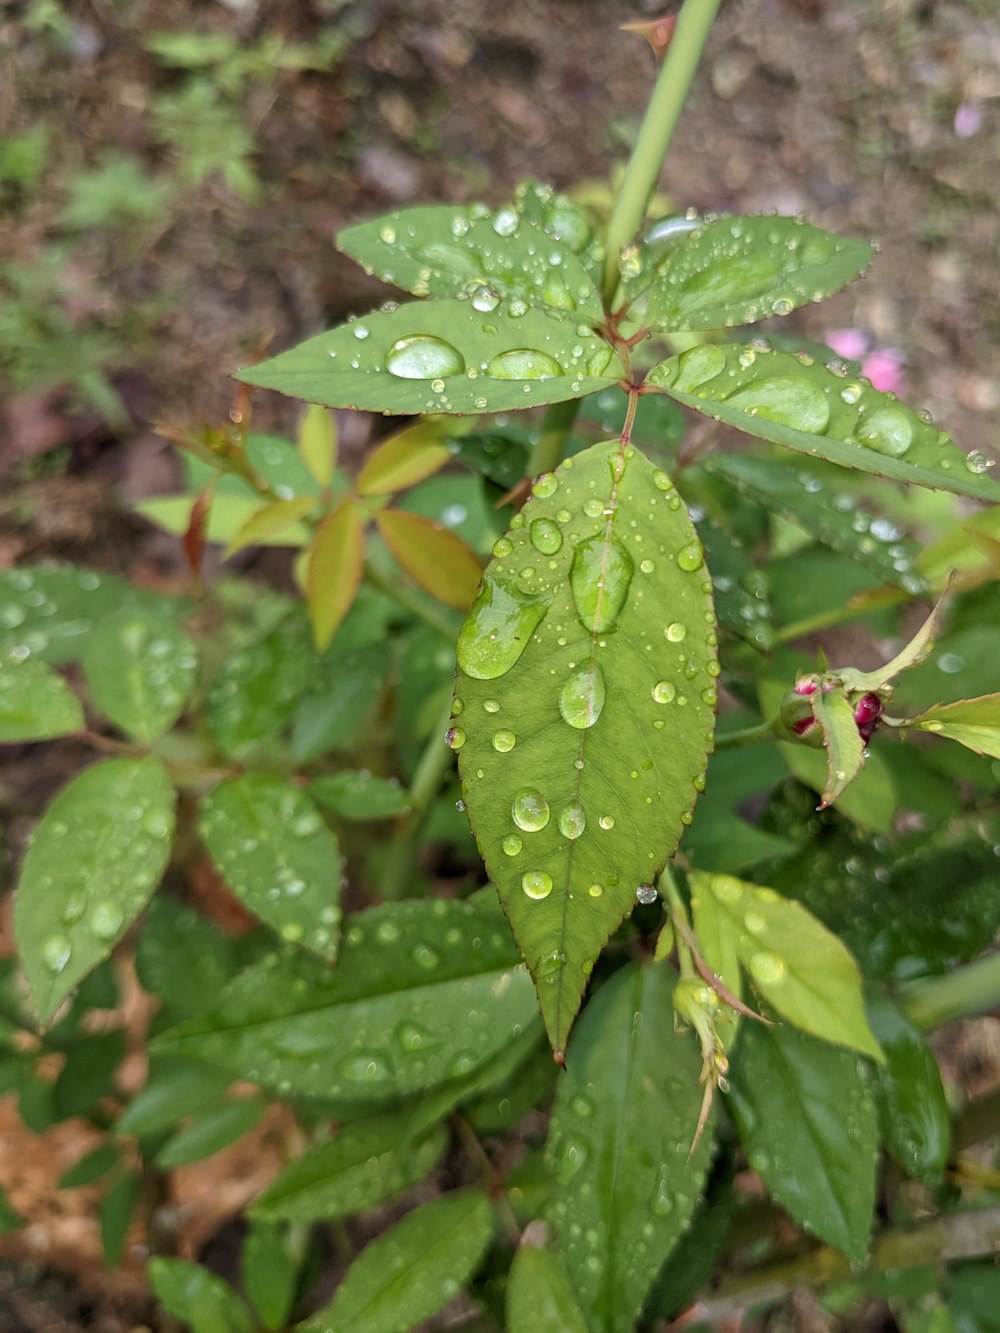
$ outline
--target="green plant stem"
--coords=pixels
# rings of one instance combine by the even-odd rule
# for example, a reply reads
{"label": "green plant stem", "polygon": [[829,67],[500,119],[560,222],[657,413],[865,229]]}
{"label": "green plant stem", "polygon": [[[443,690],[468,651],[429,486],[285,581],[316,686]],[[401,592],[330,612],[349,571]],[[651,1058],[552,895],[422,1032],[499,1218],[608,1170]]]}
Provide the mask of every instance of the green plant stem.
{"label": "green plant stem", "polygon": [[910,1020],[923,1030],[927,1031],[952,1020],[988,1011],[1000,1005],[1000,951],[979,959],[947,975],[930,979],[913,987],[904,999],[903,1008]]}
{"label": "green plant stem", "polygon": [[685,0],[615,202],[606,237],[606,257],[602,293],[606,304],[610,306],[620,281],[619,262],[621,252],[634,238],[643,220],[709,32],[721,0]]}
{"label": "green plant stem", "polygon": [[445,743],[444,734],[451,722],[450,698],[446,709],[432,731],[409,788],[410,813],[403,827],[391,845],[383,871],[381,897],[387,901],[405,897],[412,877],[419,836],[443,781],[452,764],[452,753]]}
{"label": "green plant stem", "polygon": [[364,578],[369,585],[396,601],[399,605],[439,633],[451,643],[455,642],[461,622],[449,612],[419,596],[402,581],[392,581],[375,568],[370,560],[365,560]]}
{"label": "green plant stem", "polygon": [[691,927],[686,907],[681,897],[669,863],[664,868],[659,878],[658,885],[667,902],[670,914],[675,924],[674,940],[681,977],[692,978],[698,974],[691,949],[687,941],[692,936]]}
{"label": "green plant stem", "polygon": [[777,738],[782,732],[780,719],[774,718],[767,722],[751,727],[727,733],[716,733],[715,746],[716,751],[723,749],[739,747],[765,742]]}

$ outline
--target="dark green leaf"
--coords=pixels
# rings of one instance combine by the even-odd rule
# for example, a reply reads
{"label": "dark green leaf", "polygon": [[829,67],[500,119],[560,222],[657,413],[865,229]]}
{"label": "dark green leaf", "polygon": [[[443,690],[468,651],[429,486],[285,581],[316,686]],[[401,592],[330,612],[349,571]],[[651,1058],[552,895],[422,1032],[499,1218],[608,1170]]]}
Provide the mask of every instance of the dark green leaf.
{"label": "dark green leaf", "polygon": [[84,1037],[71,1048],[53,1086],[53,1102],[55,1113],[60,1120],[85,1114],[92,1110],[100,1099],[114,1091],[113,1078],[124,1056],[126,1045],[124,1032],[119,1029]]}
{"label": "dark green leaf", "polygon": [[487,1197],[471,1189],[447,1195],[422,1206],[370,1243],[347,1271],[330,1306],[299,1326],[304,1333],[405,1333],[451,1302],[477,1267],[493,1233],[491,1209]]}
{"label": "dark green leaf", "polygon": [[649,375],[645,384],[661,389],[688,406],[747,433],[833,463],[901,481],[994,501],[1000,500],[1000,485],[986,477],[974,456],[966,457],[947,436],[895,398],[816,362],[812,358],[756,347],[701,345],[658,365]]}
{"label": "dark green leaf", "polygon": [[102,1199],[99,1209],[99,1218],[105,1266],[109,1268],[117,1267],[123,1256],[129,1228],[140,1194],[140,1178],[135,1172],[128,1172],[120,1177],[111,1187]]}
{"label": "dark green leaf", "polygon": [[239,969],[245,949],[238,941],[226,937],[195,911],[168,894],[162,893],[154,898],[147,910],[136,950],[136,963],[139,979],[144,989],[158,998],[172,1021],[201,1013],[213,1003],[222,988]]}
{"label": "dark green leaf", "polygon": [[696,1204],[711,1152],[711,1134],[706,1132],[691,1152],[703,1094],[698,1082],[700,1059],[690,1032],[672,1032],[671,994],[676,978],[668,964],[624,967],[598,992],[581,1017],[568,1051],[566,1072],[558,1083],[547,1154],[555,1182],[549,1214],[557,1230],[573,1289],[592,1326],[608,1333],[631,1331],[656,1272],[685,1227]]}
{"label": "dark green leaf", "polygon": [[284,1229],[255,1219],[251,1224],[241,1251],[241,1268],[244,1292],[266,1329],[277,1330],[285,1325],[295,1300],[298,1271],[285,1239]]}
{"label": "dark green leaf", "polygon": [[866,1006],[870,1024],[886,1056],[886,1064],[876,1068],[874,1089],[880,1117],[882,1136],[893,1155],[911,1176],[932,1180],[939,1177],[948,1159],[951,1135],[949,1110],[937,1063],[923,1036],[893,1003],[873,987],[866,996]]}
{"label": "dark green leaf", "polygon": [[210,687],[206,704],[207,721],[214,740],[227,755],[240,757],[257,743],[275,738],[287,727],[316,667],[316,659],[308,623],[294,615],[283,621],[280,627],[229,657]]}
{"label": "dark green leaf", "polygon": [[76,732],[85,725],[80,703],[61,677],[43,662],[29,657],[24,658],[0,652],[0,743],[43,740]]}
{"label": "dark green leaf", "polygon": [[541,1248],[527,1240],[522,1240],[510,1268],[506,1297],[507,1333],[587,1333],[588,1325],[580,1309],[560,1254],[554,1249]]}
{"label": "dark green leaf", "polygon": [[[352,739],[365,725],[384,686],[388,665],[384,646],[377,646],[331,658],[329,654],[314,668],[309,690],[300,701],[295,714],[292,733],[292,750],[297,763],[305,763],[333,749],[347,749]],[[331,652],[337,647],[335,639]]]}
{"label": "dark green leaf", "polygon": [[409,807],[409,794],[397,780],[378,777],[365,770],[357,771],[346,771],[317,778],[308,786],[308,794],[317,804],[343,818],[354,821],[380,820],[406,814]]}
{"label": "dark green leaf", "polygon": [[592,448],[536,481],[533,496],[497,544],[480,594],[458,639],[459,676],[452,743],[459,749],[463,792],[480,849],[535,979],[550,1040],[563,1048],[593,962],[609,935],[634,905],[637,887],[655,880],[690,815],[711,742],[718,670],[713,617],[701,546],[671,482],[640,453],[610,441]]}
{"label": "dark green leaf", "polygon": [[737,1197],[727,1176],[719,1187],[711,1189],[709,1196],[694,1214],[691,1224],[672,1251],[658,1274],[648,1297],[644,1313],[647,1320],[677,1317],[685,1306],[696,1299],[703,1287],[708,1283],[730,1231],[737,1204]]}
{"label": "dark green leaf", "polygon": [[243,1303],[225,1280],[200,1265],[180,1259],[154,1257],[149,1262],[148,1271],[153,1293],[167,1314],[182,1321],[195,1333],[252,1333],[252,1321]]}
{"label": "dark green leaf", "polygon": [[875,1166],[877,1143],[877,1115],[868,1085],[854,1054],[820,1042],[788,1027],[745,1023],[731,1070],[729,1104],[750,1162],[778,1203],[806,1228],[860,1263],[866,1255],[875,1197]]}
{"label": "dark green leaf", "polygon": [[44,1023],[49,1021],[68,992],[109,953],[148,901],[167,865],[174,828],[174,791],[162,763],[151,757],[142,760],[108,759],[82,772],[57,796],[38,825],[23,865],[15,905],[15,927],[22,961],[36,1010]]}
{"label": "dark green leaf", "polygon": [[101,622],[91,634],[82,660],[93,703],[118,727],[146,744],[168,730],[181,714],[194,683],[197,661],[194,642],[170,619],[138,607],[124,607]]}
{"label": "dark green leaf", "polygon": [[157,1153],[155,1159],[158,1166],[166,1170],[203,1160],[235,1142],[258,1124],[266,1108],[266,1102],[261,1098],[250,1097],[232,1100],[217,1106],[212,1106],[198,1113],[189,1125],[172,1136]]}
{"label": "dark green leaf", "polygon": [[0,1234],[5,1234],[18,1229],[24,1225],[25,1219],[20,1216],[10,1203],[5,1190],[0,1185]]}
{"label": "dark green leaf", "polygon": [[1000,1328],[1000,1271],[992,1261],[960,1265],[950,1270],[946,1282],[946,1292],[949,1308],[954,1314],[967,1321],[959,1325],[960,1333],[991,1333]]}
{"label": "dark green leaf", "polygon": [[58,1182],[58,1188],[63,1189],[83,1187],[92,1184],[104,1176],[121,1162],[121,1148],[114,1142],[108,1141],[100,1144],[81,1158],[61,1176]]}
{"label": "dark green leaf", "polygon": [[712,578],[716,610],[720,625],[741,637],[758,649],[766,650],[770,645],[773,637],[768,581],[765,571],[755,567],[741,542],[727,533],[710,519],[704,518],[697,521],[696,528],[705,551],[706,563]]}
{"label": "dark green leaf", "polygon": [[18,1108],[21,1120],[32,1133],[40,1135],[58,1121],[54,1108],[51,1082],[23,1071],[19,1080],[18,1093]]}
{"label": "dark green leaf", "polygon": [[184,1116],[196,1112],[223,1094],[230,1080],[227,1076],[208,1066],[181,1058],[160,1056],[151,1060],[146,1084],[129,1103],[115,1125],[116,1133],[142,1136],[167,1129]]}

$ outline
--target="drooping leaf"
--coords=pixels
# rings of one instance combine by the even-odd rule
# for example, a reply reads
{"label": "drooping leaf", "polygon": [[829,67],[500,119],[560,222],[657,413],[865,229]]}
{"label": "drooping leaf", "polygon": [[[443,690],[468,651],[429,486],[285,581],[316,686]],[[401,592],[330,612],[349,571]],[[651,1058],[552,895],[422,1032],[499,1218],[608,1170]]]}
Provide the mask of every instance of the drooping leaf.
{"label": "drooping leaf", "polygon": [[222,782],[202,803],[199,832],[220,874],[248,909],[287,942],[299,944],[326,959],[336,958],[341,910],[339,905],[342,862],[336,839],[306,794],[286,780],[256,772]]}
{"label": "drooping leaf", "polygon": [[156,1164],[163,1169],[171,1169],[199,1161],[211,1156],[240,1139],[258,1124],[266,1109],[266,1103],[260,1096],[232,1100],[198,1112],[191,1122],[171,1136],[155,1156]]}
{"label": "drooping leaf", "polygon": [[206,703],[206,719],[213,738],[227,756],[240,758],[256,744],[273,740],[291,723],[296,708],[317,668],[317,659],[306,617],[290,616],[274,630],[229,657],[209,687]]}
{"label": "drooping leaf", "polygon": [[533,975],[552,1044],[562,1049],[595,958],[609,935],[634,905],[637,887],[652,882],[674,848],[693,804],[711,741],[718,669],[710,594],[700,544],[670,480],[639,453],[610,442],[592,447],[536,481],[533,496],[495,547],[481,592],[459,637],[455,731],[463,789],[477,841]]}
{"label": "drooping leaf", "polygon": [[342,818],[354,821],[380,820],[406,814],[409,808],[409,792],[395,779],[382,778],[363,770],[359,771],[345,771],[319,777],[309,785],[308,794],[317,803]]}
{"label": "drooping leaf", "polygon": [[225,553],[226,559],[247,546],[263,544],[270,538],[297,524],[316,508],[318,502],[316,496],[300,496],[285,500],[279,500],[262,504],[246,521],[229,544]]}
{"label": "drooping leaf", "polygon": [[588,273],[570,245],[555,240],[531,219],[509,205],[492,214],[481,205],[464,206],[418,206],[340,231],[337,246],[371,273],[419,296],[467,297],[476,311],[486,314],[496,311],[502,301],[571,312],[591,323],[603,319],[600,298]]}
{"label": "drooping leaf", "polygon": [[55,799],[36,828],[22,868],[15,904],[15,929],[22,961],[37,1014],[47,1024],[69,991],[109,953],[150,898],[167,864],[174,828],[174,792],[166,771],[156,758],[110,760],[82,771]]}
{"label": "drooping leaf", "polygon": [[618,381],[624,370],[608,344],[578,322],[578,318],[535,308],[515,317],[509,305],[483,315],[471,301],[445,300],[411,303],[389,311],[381,311],[318,336],[270,360],[238,372],[244,382],[327,405],[400,414],[444,414],[515,410],[583,396]]}
{"label": "drooping leaf", "polygon": [[860,1263],[865,1257],[875,1198],[875,1170],[877,1143],[877,1116],[871,1093],[854,1054],[817,1041],[788,1027],[743,1023],[741,1040],[731,1068],[728,1102],[751,1164],[777,1202],[808,1230]]}
{"label": "drooping leaf", "polygon": [[125,607],[103,620],[91,634],[82,660],[93,703],[118,727],[146,744],[171,728],[183,710],[196,679],[197,651],[193,640],[171,619],[142,609]]}
{"label": "drooping leaf", "polygon": [[338,451],[338,435],[335,418],[321,405],[309,405],[300,418],[297,439],[300,454],[315,481],[324,488],[330,485],[336,467]]}
{"label": "drooping leaf", "polygon": [[225,1074],[204,1064],[175,1057],[159,1056],[151,1060],[146,1084],[127,1105],[115,1125],[116,1133],[142,1136],[159,1132],[175,1124],[181,1117],[193,1114],[221,1096],[230,1080]]}
{"label": "drooping leaf", "polygon": [[414,485],[441,470],[453,457],[444,442],[448,435],[448,428],[445,423],[436,421],[422,421],[395,434],[378,446],[367,458],[357,478],[357,492],[362,495],[388,495]]}
{"label": "drooping leaf", "polygon": [[516,1251],[509,1273],[506,1296],[507,1333],[588,1333],[588,1325],[581,1311],[559,1252],[553,1248],[541,1247],[524,1238]]}
{"label": "drooping leaf", "polygon": [[994,501],[1000,500],[1000,486],[985,475],[972,454],[968,459],[949,437],[895,398],[802,355],[737,345],[701,345],[661,363],[650,372],[645,385],[658,388],[686,405],[749,434],[837,464],[897,480]]}
{"label": "drooping leaf", "polygon": [[940,626],[940,614],[946,594],[942,594],[927,618],[906,645],[887,663],[871,672],[862,672],[855,669],[839,669],[837,674],[849,689],[860,691],[878,690],[904,672],[913,669],[926,659],[931,652]]}
{"label": "drooping leaf", "polygon": [[[213,502],[205,530],[204,540],[210,543],[230,544],[260,510],[260,497],[241,494],[217,494]],[[183,537],[188,530],[194,496],[179,494],[155,496],[141,500],[135,506],[136,511],[160,528],[172,535]],[[268,546],[302,547],[309,539],[309,530],[302,522],[295,523],[257,538],[258,544]]]}
{"label": "drooping leaf", "polygon": [[700,1056],[690,1032],[673,1032],[671,998],[676,976],[667,963],[623,968],[598,992],[581,1017],[568,1051],[566,1071],[559,1081],[550,1125],[547,1158],[554,1182],[549,1212],[576,1296],[592,1327],[611,1333],[631,1331],[655,1274],[686,1225],[695,1206],[711,1153],[711,1134],[705,1133],[691,1152],[703,1095],[698,1080]]}
{"label": "drooping leaf", "polygon": [[202,1265],[175,1258],[153,1257],[148,1264],[149,1280],[156,1298],[168,1314],[181,1321],[194,1333],[252,1333],[253,1324],[243,1302],[226,1281]]}
{"label": "drooping leaf", "polygon": [[276,954],[245,970],[226,987],[211,1011],[160,1037],[157,1048],[202,1059],[264,1086],[305,1096],[383,1103],[446,1082],[487,1062],[530,1022],[536,1011],[531,985],[503,919],[495,909],[456,902],[423,900],[385,906],[351,918],[335,971],[300,955]]}
{"label": "drooping leaf", "polygon": [[355,598],[361,579],[364,551],[364,537],[362,516],[351,500],[344,500],[331,511],[317,529],[310,551],[307,578],[307,602],[317,647],[321,651],[328,646]]}
{"label": "drooping leaf", "polygon": [[846,947],[799,903],[782,897],[772,889],[748,884],[731,876],[694,871],[690,875],[696,934],[727,941],[723,961],[734,953],[770,1006],[789,1022],[826,1040],[846,1045],[880,1060],[882,1055],[865,1018],[860,973]]}
{"label": "drooping leaf", "polygon": [[266,1329],[277,1331],[285,1327],[295,1300],[298,1275],[298,1264],[293,1256],[294,1240],[286,1237],[284,1228],[259,1220],[253,1220],[241,1249],[241,1271],[244,1293]]}
{"label": "drooping leaf", "polygon": [[810,700],[816,720],[822,730],[827,759],[827,777],[821,800],[821,809],[829,806],[841,795],[860,772],[864,761],[865,744],[855,723],[853,708],[840,690],[825,692],[818,689]]}
{"label": "drooping leaf", "polygon": [[793,217],[749,216],[719,218],[687,232],[656,266],[644,317],[645,322],[675,331],[715,329],[751,323],[764,318],[787,315],[796,307],[828,297],[864,272],[873,254],[870,244],[848,238],[840,238]]}
{"label": "drooping leaf", "polygon": [[348,1269],[330,1305],[299,1326],[303,1333],[401,1333],[423,1322],[451,1301],[476,1269],[491,1238],[493,1226],[489,1200],[475,1189],[448,1194],[416,1209],[370,1243]]}
{"label": "drooping leaf", "polygon": [[0,743],[42,740],[73,733],[85,726],[81,704],[61,676],[43,662],[29,657],[19,657],[0,652]]}
{"label": "drooping leaf", "polygon": [[420,516],[400,510],[383,509],[375,516],[379,533],[394,557],[412,579],[422,588],[448,605],[464,611],[470,606],[482,578],[482,568],[475,554],[462,539],[442,526]]}
{"label": "drooping leaf", "polygon": [[907,725],[956,741],[981,754],[1000,759],[1000,692],[973,699],[963,700],[948,704],[938,704],[910,721]]}

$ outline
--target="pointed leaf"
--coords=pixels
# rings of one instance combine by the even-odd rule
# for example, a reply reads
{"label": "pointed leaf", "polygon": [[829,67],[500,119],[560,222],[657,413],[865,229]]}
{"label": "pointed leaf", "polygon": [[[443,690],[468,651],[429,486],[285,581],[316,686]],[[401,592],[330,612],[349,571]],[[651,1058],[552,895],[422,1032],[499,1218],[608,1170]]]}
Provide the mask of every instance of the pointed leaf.
{"label": "pointed leaf", "polygon": [[420,206],[391,214],[339,232],[337,247],[379,278],[422,297],[468,296],[477,312],[495,312],[502,301],[545,306],[597,323],[604,319],[600,297],[580,260],[569,245],[555,240],[530,218],[507,205],[491,216],[481,204],[468,207]]}
{"label": "pointed leaf", "polygon": [[199,832],[220,874],[248,909],[287,942],[299,944],[329,960],[336,958],[341,911],[339,901],[343,866],[337,842],[307,795],[286,780],[257,773],[222,782],[202,803]]}
{"label": "pointed leaf", "polygon": [[555,1181],[549,1210],[576,1296],[592,1327],[611,1333],[630,1333],[660,1265],[685,1228],[695,1207],[711,1154],[711,1134],[706,1132],[691,1153],[702,1099],[698,1078],[700,1057],[691,1033],[672,1031],[672,992],[677,976],[667,964],[624,967],[607,982],[585,1009],[568,1050],[566,1071],[558,1082],[546,1156]]}
{"label": "pointed leaf", "polygon": [[316,496],[302,496],[286,500],[280,500],[262,505],[243,525],[226,549],[224,558],[228,558],[247,546],[265,543],[268,539],[284,531],[301,520],[316,508],[318,501]]}
{"label": "pointed leaf", "polygon": [[865,1018],[860,976],[856,963],[844,945],[799,903],[782,897],[772,889],[748,884],[731,876],[694,871],[689,874],[697,934],[705,927],[706,938],[726,938],[761,994],[774,1009],[791,1023],[826,1040],[849,1046],[881,1061],[882,1055]]}
{"label": "pointed leaf", "polygon": [[927,658],[932,650],[939,627],[941,610],[947,593],[947,588],[935,605],[930,614],[905,647],[883,666],[871,672],[861,672],[854,669],[839,669],[836,674],[851,691],[876,691],[894,680],[896,676],[917,666]]}
{"label": "pointed leaf", "polygon": [[357,492],[362,495],[387,495],[414,485],[441,470],[452,458],[452,453],[444,443],[449,431],[442,422],[425,421],[410,427],[394,435],[376,448],[367,458],[357,478]]}
{"label": "pointed leaf", "polygon": [[117,1166],[121,1160],[121,1147],[116,1143],[109,1141],[100,1144],[82,1157],[58,1179],[58,1189],[66,1189],[79,1188],[92,1184],[101,1179]]}
{"label": "pointed leaf", "polygon": [[825,692],[818,690],[810,699],[814,715],[823,733],[823,741],[827,754],[827,779],[822,795],[820,808],[828,807],[838,798],[859,773],[864,762],[865,745],[854,719],[854,710],[840,690]]}
{"label": "pointed leaf", "polygon": [[588,1333],[588,1325],[580,1309],[560,1254],[555,1249],[541,1248],[523,1238],[510,1267],[506,1296],[507,1333]]}
{"label": "pointed leaf", "polygon": [[361,580],[364,552],[364,535],[361,513],[351,501],[345,500],[332,510],[319,526],[311,546],[307,576],[307,601],[316,645],[321,651],[327,647],[354,600]]}
{"label": "pointed leaf", "polygon": [[43,662],[32,658],[15,656],[0,652],[0,743],[43,740],[76,732],[85,726],[81,704],[61,676]]}
{"label": "pointed leaf", "polygon": [[106,1193],[99,1206],[99,1219],[104,1260],[106,1268],[117,1268],[123,1255],[130,1225],[140,1197],[140,1180],[138,1174],[130,1171],[119,1178]]}
{"label": "pointed leaf", "polygon": [[313,478],[324,488],[330,486],[336,466],[338,451],[338,435],[336,421],[329,411],[319,405],[313,404],[307,407],[300,419],[297,440],[300,453]]}
{"label": "pointed leaf", "polygon": [[198,1113],[190,1123],[172,1135],[154,1157],[156,1164],[163,1169],[171,1169],[203,1160],[222,1150],[241,1138],[258,1124],[266,1109],[267,1103],[260,1097],[234,1099]]}
{"label": "pointed leaf", "polygon": [[382,1103],[446,1082],[487,1062],[529,1024],[536,1011],[531,985],[503,919],[495,909],[455,902],[425,900],[395,904],[352,917],[335,971],[302,955],[275,955],[247,969],[226,987],[211,1010],[159,1038],[157,1048],[206,1060],[241,1077],[288,1094]]}
{"label": "pointed leaf", "polygon": [[947,1162],[951,1144],[951,1130],[949,1109],[937,1062],[922,1034],[887,997],[873,988],[865,995],[868,1018],[886,1056],[886,1064],[876,1067],[874,1088],[883,1137],[890,1152],[909,1174],[918,1179],[932,1181],[939,1178]]}
{"label": "pointed leaf", "polygon": [[182,536],[182,545],[195,586],[200,593],[203,586],[203,566],[208,524],[212,505],[215,496],[216,482],[214,478],[196,497],[191,506],[187,526]]}
{"label": "pointed leaf", "polygon": [[15,905],[15,929],[21,958],[36,1011],[46,1024],[67,994],[109,953],[148,901],[166,867],[174,830],[174,792],[166,771],[156,758],[112,759],[84,770],[56,797],[37,826],[23,865]]}
{"label": "pointed leaf", "polygon": [[180,1259],[153,1257],[148,1264],[149,1279],[155,1296],[167,1314],[183,1322],[194,1333],[251,1333],[253,1324],[243,1303],[226,1281],[202,1265]]}
{"label": "pointed leaf", "polygon": [[285,1229],[260,1221],[252,1221],[241,1251],[241,1271],[244,1293],[266,1329],[275,1331],[285,1328],[295,1300],[298,1277],[298,1263],[292,1252],[298,1253],[297,1238],[285,1235]]}
{"label": "pointed leaf", "polygon": [[1000,759],[1000,693],[948,704],[938,704],[917,717],[908,721],[907,725],[956,741],[981,754]]}
{"label": "pointed leaf", "polygon": [[562,1050],[594,960],[608,937],[634,905],[638,886],[652,882],[676,845],[692,806],[711,742],[718,670],[710,593],[698,538],[669,479],[638,452],[612,441],[594,446],[536,481],[533,496],[495,547],[483,588],[459,637],[456,729],[463,789],[476,839],[537,984],[545,1022],[554,1048]]}
{"label": "pointed leaf", "polygon": [[[240,494],[222,494],[215,497],[207,522],[204,538],[208,543],[227,544],[233,541],[245,526],[260,510],[260,499],[252,496]],[[161,495],[142,500],[135,505],[135,510],[164,531],[182,538],[189,528],[192,497],[186,495]],[[309,538],[309,530],[303,523],[296,522],[279,530],[257,538],[258,545],[298,547],[305,545]]]}
{"label": "pointed leaf", "polygon": [[789,314],[794,308],[826,298],[860,275],[870,263],[873,251],[869,244],[849,238],[840,238],[793,217],[749,216],[717,218],[684,235],[656,267],[656,275],[648,295],[644,321],[674,331],[717,329]]}
{"label": "pointed leaf", "polygon": [[193,640],[171,619],[137,607],[124,607],[100,623],[91,635],[82,660],[93,703],[119,728],[146,744],[166,732],[180,717],[196,680],[197,650]]}
{"label": "pointed leaf", "polygon": [[1000,486],[985,475],[973,454],[967,458],[946,435],[895,398],[843,373],[838,362],[833,370],[805,356],[731,344],[699,346],[661,363],[650,372],[645,385],[659,388],[686,405],[749,434],[840,465],[902,481],[994,501],[1000,499]]}
{"label": "pointed leaf", "polygon": [[624,369],[607,344],[574,318],[533,308],[516,317],[508,307],[481,315],[471,301],[443,300],[413,303],[371,315],[318,336],[270,360],[238,372],[244,382],[327,405],[400,414],[496,412],[536,406],[583,396],[616,383]]}
{"label": "pointed leaf", "polygon": [[446,604],[463,611],[469,609],[482,578],[482,567],[476,555],[462,539],[439,524],[418,515],[399,510],[385,509],[375,515],[379,533],[394,557],[412,579],[422,588]]}
{"label": "pointed leaf", "polygon": [[876,1110],[867,1084],[855,1055],[814,1040],[788,1027],[745,1023],[731,1071],[728,1103],[753,1169],[757,1171],[775,1200],[808,1230],[860,1263],[865,1258],[875,1199],[875,1168],[878,1136]]}
{"label": "pointed leaf", "polygon": [[[205,1105],[221,1096],[230,1081],[227,1076],[206,1065],[173,1057],[157,1057],[152,1060],[146,1084],[129,1103],[115,1124],[116,1133],[142,1136],[168,1129],[182,1117],[197,1112]],[[163,940],[163,946],[167,948],[172,941]]]}
{"label": "pointed leaf", "polygon": [[365,770],[324,775],[310,783],[308,793],[312,800],[342,818],[354,821],[365,821],[391,818],[406,814],[409,809],[409,793],[397,780],[378,777]]}

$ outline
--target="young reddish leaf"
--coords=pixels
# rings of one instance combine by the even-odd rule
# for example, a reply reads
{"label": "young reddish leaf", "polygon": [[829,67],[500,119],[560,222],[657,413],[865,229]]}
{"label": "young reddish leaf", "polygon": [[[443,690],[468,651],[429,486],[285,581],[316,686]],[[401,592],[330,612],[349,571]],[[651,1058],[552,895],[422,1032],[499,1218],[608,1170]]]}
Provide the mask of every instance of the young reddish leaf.
{"label": "young reddish leaf", "polygon": [[981,754],[1000,759],[1000,692],[976,698],[937,705],[910,721],[908,725],[954,740]]}
{"label": "young reddish leaf", "polygon": [[453,457],[442,441],[446,434],[446,428],[440,423],[425,420],[394,435],[376,448],[366,461],[357,479],[357,490],[360,495],[385,495],[412,486],[439,471]]}
{"label": "young reddish leaf", "polygon": [[855,720],[854,709],[841,692],[816,690],[811,699],[814,715],[823,732],[823,740],[827,753],[827,779],[821,799],[821,809],[830,806],[859,773],[864,761],[865,745]]}
{"label": "young reddish leaf", "polygon": [[247,519],[230,543],[223,558],[227,558],[245,547],[263,542],[298,522],[314,509],[318,502],[316,496],[301,496],[264,504]]}
{"label": "young reddish leaf", "polygon": [[317,648],[321,651],[327,647],[354,600],[361,580],[364,551],[364,535],[361,513],[351,501],[345,500],[330,512],[318,528],[311,548],[307,576],[307,603]]}
{"label": "young reddish leaf", "polygon": [[297,439],[300,454],[314,479],[324,488],[330,485],[336,465],[338,452],[338,439],[336,422],[329,410],[319,405],[313,404],[307,407],[300,420]]}
{"label": "young reddish leaf", "polygon": [[455,534],[424,517],[404,511],[387,509],[379,512],[375,519],[379,532],[395,559],[419,586],[443,602],[460,610],[467,610],[472,602],[482,578],[482,567],[472,549]]}
{"label": "young reddish leaf", "polygon": [[196,498],[191,508],[187,526],[182,539],[183,548],[197,589],[200,593],[202,586],[202,569],[208,521],[217,483],[214,479]]}

